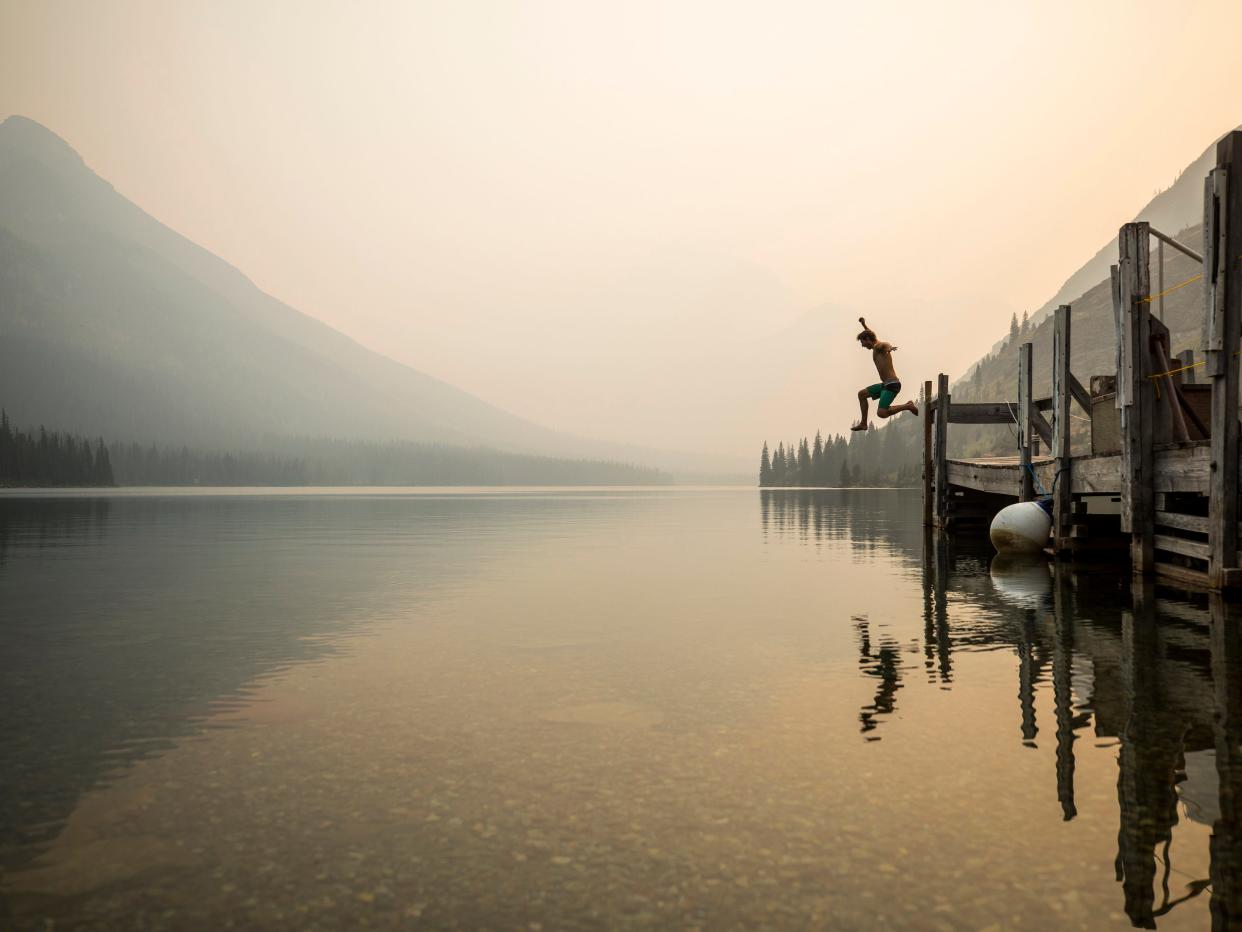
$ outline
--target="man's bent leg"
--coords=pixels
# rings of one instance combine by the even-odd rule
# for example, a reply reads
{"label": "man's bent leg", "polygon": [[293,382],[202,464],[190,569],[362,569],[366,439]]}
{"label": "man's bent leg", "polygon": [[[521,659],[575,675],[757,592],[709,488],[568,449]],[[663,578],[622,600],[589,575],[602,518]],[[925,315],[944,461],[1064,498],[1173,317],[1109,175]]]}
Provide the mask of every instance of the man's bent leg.
{"label": "man's bent leg", "polygon": [[859,423],[851,428],[853,430],[866,430],[868,426],[868,416],[870,389],[864,388],[858,392],[858,396],[860,407],[860,419]]}

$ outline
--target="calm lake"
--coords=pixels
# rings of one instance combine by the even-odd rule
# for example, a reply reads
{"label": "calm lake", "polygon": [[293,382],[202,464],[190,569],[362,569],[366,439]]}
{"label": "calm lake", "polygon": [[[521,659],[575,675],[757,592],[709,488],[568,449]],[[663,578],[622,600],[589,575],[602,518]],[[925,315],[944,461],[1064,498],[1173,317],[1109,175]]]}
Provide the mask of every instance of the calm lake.
{"label": "calm lake", "polygon": [[0,927],[109,929],[574,928],[1222,928],[1242,922],[1242,619],[1205,598],[1140,587],[1115,570],[1077,576],[1046,563],[996,565],[987,546],[924,538],[917,492],[666,489],[616,490],[416,490],[9,496],[0,499]]}

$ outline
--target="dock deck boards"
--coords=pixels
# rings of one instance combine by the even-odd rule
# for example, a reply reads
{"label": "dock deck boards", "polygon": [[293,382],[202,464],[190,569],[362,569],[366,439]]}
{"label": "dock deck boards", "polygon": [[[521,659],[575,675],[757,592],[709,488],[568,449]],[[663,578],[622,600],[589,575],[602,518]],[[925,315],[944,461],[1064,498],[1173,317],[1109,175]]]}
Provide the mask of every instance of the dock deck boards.
{"label": "dock deck boards", "polygon": [[[1204,440],[1159,446],[1154,452],[1153,491],[1207,493],[1210,474],[1211,445]],[[1017,497],[1021,482],[1021,467],[1017,456],[948,459],[948,480],[950,485],[981,492]],[[1072,494],[1120,495],[1122,467],[1120,453],[1074,456],[1071,465]],[[1032,459],[1032,468],[1041,487],[1051,490],[1056,474],[1055,461],[1049,456]]]}

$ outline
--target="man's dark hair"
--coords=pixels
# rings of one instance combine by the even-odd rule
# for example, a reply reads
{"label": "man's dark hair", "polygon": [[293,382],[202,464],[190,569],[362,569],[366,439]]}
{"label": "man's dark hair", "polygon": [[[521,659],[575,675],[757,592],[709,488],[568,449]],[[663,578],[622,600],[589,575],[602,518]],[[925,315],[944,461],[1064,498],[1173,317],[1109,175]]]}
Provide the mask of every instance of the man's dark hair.
{"label": "man's dark hair", "polygon": [[865,329],[857,335],[857,340],[861,342],[868,339],[874,341],[877,339],[876,335],[871,329]]}

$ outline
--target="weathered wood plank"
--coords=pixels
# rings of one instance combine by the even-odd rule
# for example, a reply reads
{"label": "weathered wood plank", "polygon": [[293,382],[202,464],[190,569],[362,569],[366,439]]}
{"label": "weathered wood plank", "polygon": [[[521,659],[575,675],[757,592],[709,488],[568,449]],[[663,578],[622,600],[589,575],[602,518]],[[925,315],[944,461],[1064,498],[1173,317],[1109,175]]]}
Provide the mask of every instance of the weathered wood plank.
{"label": "weathered wood plank", "polygon": [[1115,393],[1114,402],[1115,406],[1119,411],[1127,402],[1128,380],[1125,376],[1126,360],[1125,343],[1127,327],[1127,319],[1122,307],[1121,274],[1119,265],[1111,265],[1110,270],[1110,281],[1116,339],[1115,356]]}
{"label": "weathered wood plank", "polygon": [[1055,312],[1053,347],[1053,435],[1050,447],[1056,468],[1053,484],[1053,537],[1055,548],[1060,549],[1068,544],[1072,505],[1072,481],[1070,404],[1072,395],[1070,366],[1071,344],[1071,308],[1067,305],[1060,305]]}
{"label": "weathered wood plank", "polygon": [[933,411],[931,406],[932,382],[928,380],[923,383],[923,394],[920,412],[923,416],[923,460],[922,464],[923,488],[923,523],[926,528],[933,524],[934,511],[933,438],[932,432],[933,418]]}
{"label": "weathered wood plank", "polygon": [[1014,411],[1012,406],[1003,402],[997,403],[959,403],[951,404],[949,410],[949,422],[957,424],[1012,424],[1014,419]]}
{"label": "weathered wood plank", "polygon": [[1053,438],[1053,429],[1043,414],[1033,411],[1031,418],[1031,426],[1034,431],[1034,437],[1032,437],[1032,446],[1033,454],[1037,455],[1039,447],[1035,440],[1040,440],[1051,449]]}
{"label": "weathered wood plank", "polygon": [[1238,407],[1240,377],[1238,351],[1242,333],[1242,270],[1238,269],[1242,248],[1242,132],[1235,130],[1226,135],[1217,145],[1217,166],[1214,176],[1215,252],[1211,269],[1205,268],[1205,286],[1212,294],[1213,319],[1207,353],[1212,384],[1211,424],[1211,465],[1209,487],[1209,584],[1214,588],[1223,588],[1228,570],[1238,568],[1238,518],[1239,430]]}
{"label": "weathered wood plank", "polygon": [[1196,253],[1188,247],[1179,242],[1172,237],[1161,232],[1153,227],[1149,227],[1150,235],[1154,237],[1162,243],[1170,246],[1193,260],[1202,264],[1203,257]]}
{"label": "weathered wood plank", "polygon": [[947,433],[949,425],[949,411],[951,400],[949,392],[949,382],[947,374],[939,373],[937,383],[937,409],[934,440],[935,478],[935,490],[936,496],[934,522],[937,526],[943,527],[947,514],[947,502],[949,491],[949,483],[947,463]]}
{"label": "weathered wood plank", "polygon": [[1154,463],[1151,441],[1154,422],[1154,394],[1150,378],[1150,312],[1143,299],[1150,295],[1149,223],[1126,223],[1119,232],[1121,314],[1126,328],[1121,335],[1124,366],[1118,381],[1119,395],[1124,384],[1127,395],[1121,409],[1122,457],[1121,496],[1121,528],[1131,535],[1131,562],[1134,573],[1145,574],[1153,568],[1152,529]]}
{"label": "weathered wood plank", "polygon": [[1206,534],[1208,530],[1208,519],[1202,516],[1188,515],[1169,512],[1157,511],[1154,522],[1157,527],[1164,527]]}
{"label": "weathered wood plank", "polygon": [[1071,372],[1069,375],[1069,385],[1072,396],[1089,418],[1092,411],[1091,397],[1089,392],[1075,376]]}
{"label": "weathered wood plank", "polygon": [[1162,534],[1153,534],[1153,547],[1156,549],[1205,560],[1209,559],[1209,544]]}
{"label": "weathered wood plank", "polygon": [[1018,412],[1020,478],[1019,497],[1022,502],[1034,499],[1034,486],[1030,468],[1032,458],[1031,441],[1033,424],[1032,371],[1033,343],[1027,342],[1019,346]]}

